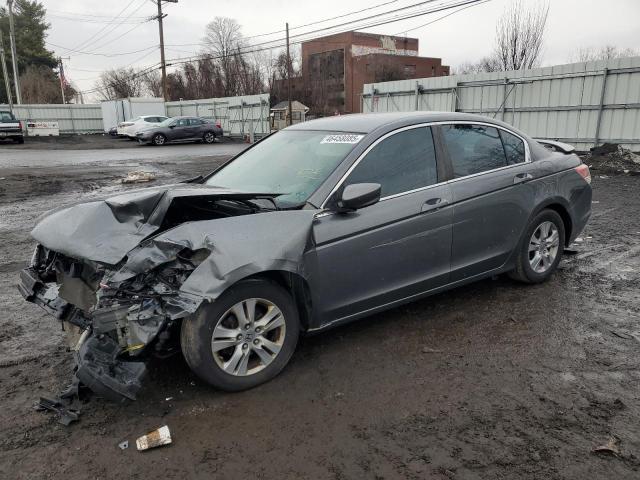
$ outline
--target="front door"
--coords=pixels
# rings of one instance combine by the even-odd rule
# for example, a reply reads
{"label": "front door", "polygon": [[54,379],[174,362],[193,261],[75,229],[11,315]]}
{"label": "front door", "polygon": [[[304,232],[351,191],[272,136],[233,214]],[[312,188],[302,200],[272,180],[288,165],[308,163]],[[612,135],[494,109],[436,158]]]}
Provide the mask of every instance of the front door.
{"label": "front door", "polygon": [[384,137],[372,146],[348,176],[336,195],[347,185],[359,183],[379,183],[382,187],[381,200],[375,204],[350,213],[329,213],[321,215],[314,224],[315,258],[309,258],[311,290],[314,296],[314,308],[318,321],[322,323],[343,319],[431,290],[448,282],[451,241],[451,227],[452,215],[450,191],[446,184],[438,184],[438,171],[432,133],[429,127],[422,126],[402,130]]}

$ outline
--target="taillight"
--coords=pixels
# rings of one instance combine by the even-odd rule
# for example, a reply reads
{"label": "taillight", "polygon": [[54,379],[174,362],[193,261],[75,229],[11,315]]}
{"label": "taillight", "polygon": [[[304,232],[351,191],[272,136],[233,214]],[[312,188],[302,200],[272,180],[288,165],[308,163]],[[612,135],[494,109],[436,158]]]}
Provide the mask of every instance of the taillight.
{"label": "taillight", "polygon": [[215,123],[216,127],[221,128],[221,123],[222,122],[218,121]]}
{"label": "taillight", "polygon": [[23,125],[21,121],[18,121],[20,131],[21,130],[23,130]]}
{"label": "taillight", "polygon": [[591,176],[589,168],[586,164],[582,164],[575,168],[575,170],[586,182],[590,184],[591,182]]}

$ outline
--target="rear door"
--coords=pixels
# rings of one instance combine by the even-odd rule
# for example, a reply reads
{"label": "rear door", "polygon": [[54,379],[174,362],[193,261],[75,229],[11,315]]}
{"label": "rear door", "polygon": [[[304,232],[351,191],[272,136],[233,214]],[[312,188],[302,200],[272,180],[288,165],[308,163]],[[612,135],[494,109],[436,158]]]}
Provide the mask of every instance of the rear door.
{"label": "rear door", "polygon": [[202,138],[206,125],[204,121],[198,118],[191,118],[190,121],[191,128],[190,132],[191,138]]}
{"label": "rear door", "polygon": [[183,140],[189,137],[189,130],[190,126],[189,123],[189,119],[185,118],[181,118],[176,121],[175,127],[170,129],[171,140]]}
{"label": "rear door", "polygon": [[531,166],[527,156],[526,144],[523,139],[505,130],[486,124],[459,123],[439,126],[439,132],[449,157],[452,179],[449,183],[453,200],[453,223],[451,261],[451,282],[460,281],[502,267],[517,244],[531,212],[534,199],[533,191],[527,183],[531,178]]}
{"label": "rear door", "polygon": [[313,271],[310,276],[314,301],[314,310],[322,323],[352,316],[426,291],[447,283],[449,274],[452,210],[449,204],[451,197],[446,183],[440,183],[433,137],[430,127],[420,126],[393,132],[372,145],[354,166],[342,184],[329,200],[328,205],[338,196],[344,186],[357,183],[379,183],[382,187],[382,198],[378,203],[350,213],[329,213],[320,216],[314,224],[315,258],[310,263]]}

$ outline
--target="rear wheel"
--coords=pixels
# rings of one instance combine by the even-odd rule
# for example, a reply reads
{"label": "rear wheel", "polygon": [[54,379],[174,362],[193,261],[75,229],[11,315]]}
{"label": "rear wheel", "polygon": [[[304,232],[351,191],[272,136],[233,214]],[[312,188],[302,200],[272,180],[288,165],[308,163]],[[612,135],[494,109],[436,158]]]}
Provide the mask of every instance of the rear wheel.
{"label": "rear wheel", "polygon": [[527,283],[539,283],[547,280],[556,269],[561,259],[565,240],[565,233],[564,222],[558,213],[552,210],[543,210],[529,223],[519,247],[518,257],[516,263],[516,268],[511,274],[511,278]]}
{"label": "rear wheel", "polygon": [[184,357],[194,373],[213,386],[226,391],[238,391],[248,389],[272,379],[285,367],[294,352],[299,334],[299,323],[297,310],[290,294],[278,285],[266,280],[247,280],[239,283],[222,294],[215,302],[203,305],[194,316],[183,321],[181,336],[181,341]]}
{"label": "rear wheel", "polygon": [[216,138],[215,134],[212,132],[205,132],[203,136],[203,141],[208,144],[211,144],[215,142],[215,138]]}
{"label": "rear wheel", "polygon": [[157,146],[161,146],[165,144],[166,142],[166,138],[163,134],[157,133],[159,134],[155,134],[152,139],[152,143]]}
{"label": "rear wheel", "polygon": [[16,137],[15,140],[16,143],[20,144],[24,144],[24,137]]}

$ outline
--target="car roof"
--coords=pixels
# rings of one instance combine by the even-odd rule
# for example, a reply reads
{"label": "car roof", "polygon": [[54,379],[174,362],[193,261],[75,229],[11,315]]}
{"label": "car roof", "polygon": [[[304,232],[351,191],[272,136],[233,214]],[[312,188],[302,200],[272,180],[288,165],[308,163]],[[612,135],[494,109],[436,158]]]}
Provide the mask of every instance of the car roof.
{"label": "car roof", "polygon": [[414,112],[373,113],[359,114],[348,114],[321,118],[296,124],[286,128],[288,130],[312,130],[369,133],[382,127],[394,125],[399,126],[420,123],[446,121],[477,121],[486,122],[513,128],[494,119],[478,115],[453,112],[445,112],[420,111]]}

